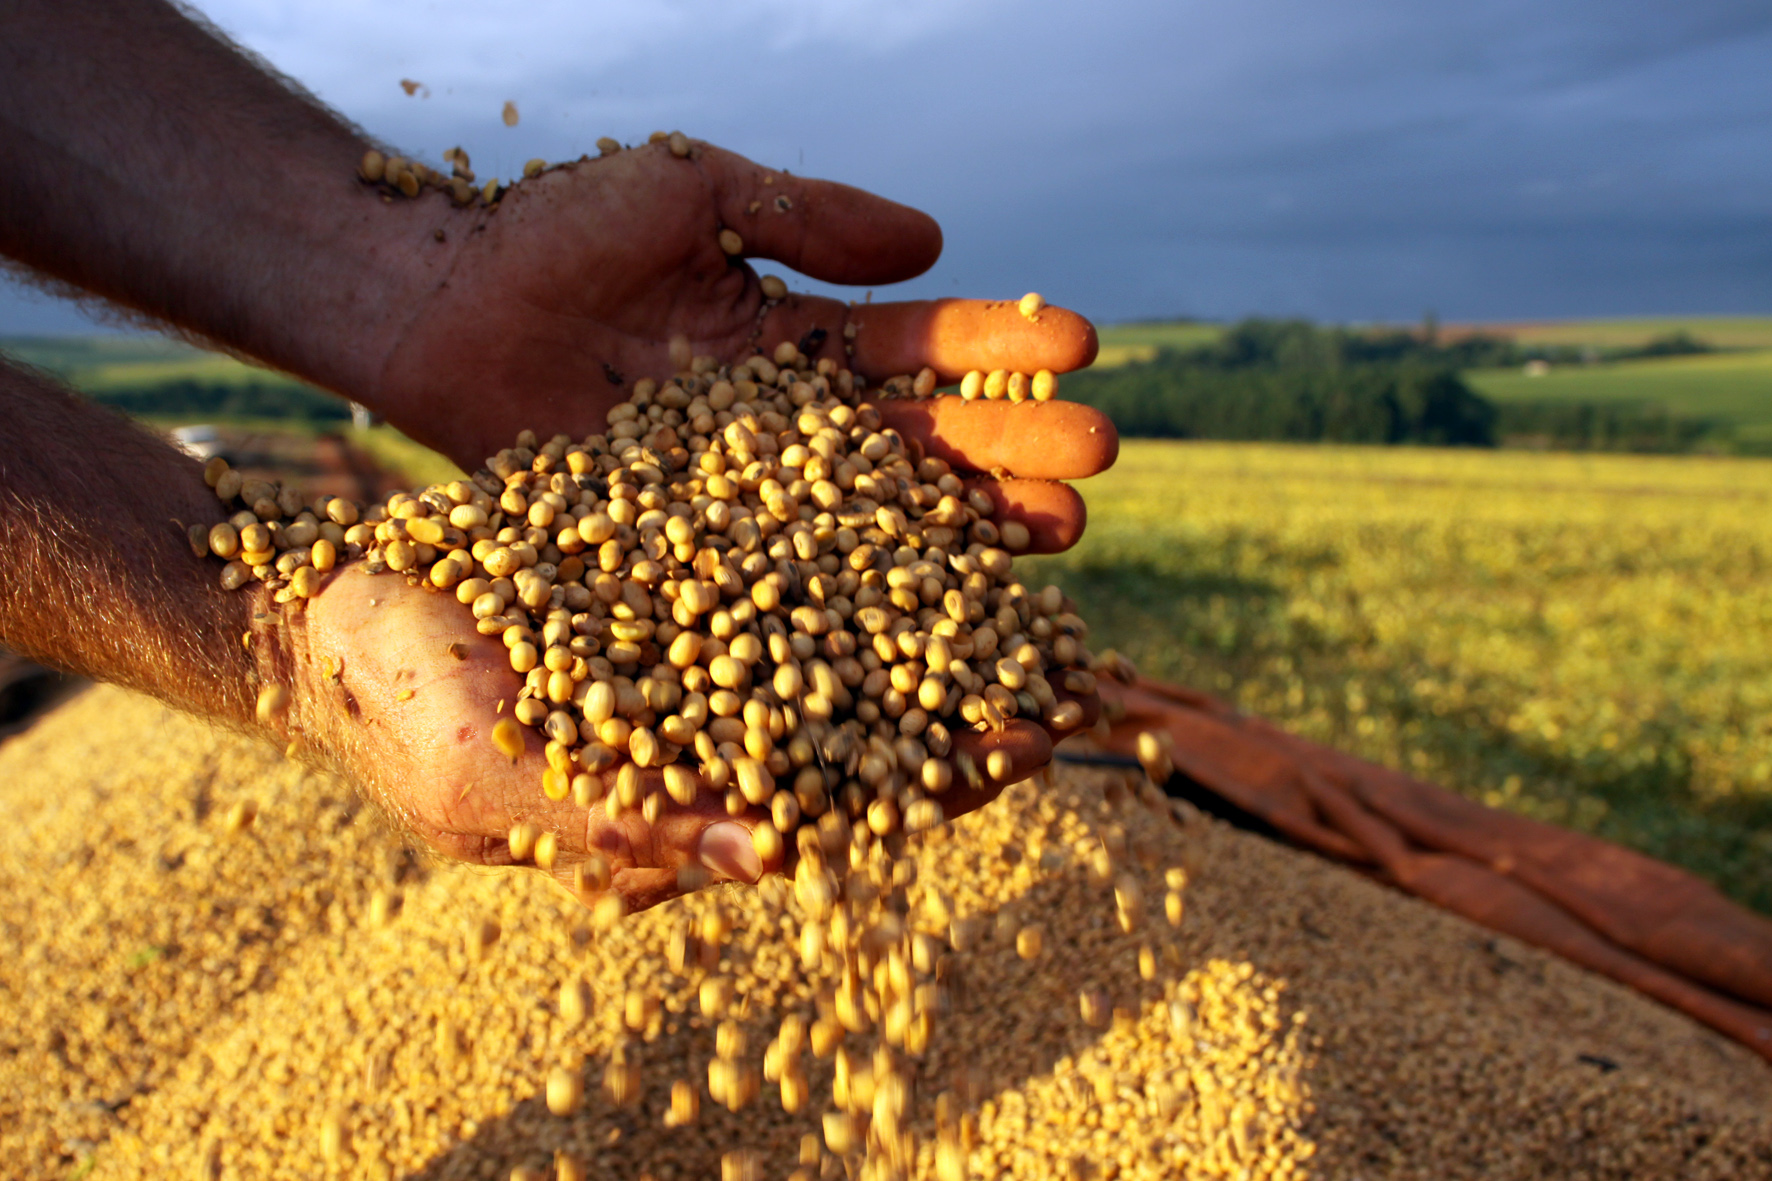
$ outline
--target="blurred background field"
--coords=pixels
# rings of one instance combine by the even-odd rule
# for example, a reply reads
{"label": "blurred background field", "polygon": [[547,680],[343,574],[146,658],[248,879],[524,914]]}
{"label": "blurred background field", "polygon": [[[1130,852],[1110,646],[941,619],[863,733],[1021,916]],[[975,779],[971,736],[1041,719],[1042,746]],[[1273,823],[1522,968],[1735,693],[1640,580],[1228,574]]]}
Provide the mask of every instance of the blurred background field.
{"label": "blurred background field", "polygon": [[1078,548],[1035,565],[1084,604],[1098,645],[1116,644],[1148,674],[1214,692],[1293,731],[1448,786],[1491,804],[1617,840],[1700,873],[1746,904],[1772,913],[1772,461],[1738,459],[1128,441],[1114,470],[1082,483],[1092,523]]}
{"label": "blurred background field", "polygon": [[[1103,404],[1129,436],[1115,470],[1082,484],[1092,524],[1078,549],[1037,565],[1082,602],[1101,635],[1154,675],[1220,694],[1291,729],[1508,808],[1614,839],[1699,872],[1748,905],[1772,914],[1772,463],[1753,454],[1772,448],[1772,317],[1328,329],[1292,321],[1108,325],[1096,370],[1064,379],[1062,395]],[[176,343],[143,337],[6,339],[0,348],[160,427],[212,423],[226,445],[262,452],[312,449],[321,439],[409,482],[446,478],[454,467],[385,425],[354,428],[345,403],[283,377]],[[1460,448],[1331,445],[1361,442],[1475,442]],[[1507,435],[1508,413],[1521,414],[1540,434]],[[1487,439],[1437,439],[1433,432],[1479,429]],[[1141,429],[1151,405],[1169,416]]]}

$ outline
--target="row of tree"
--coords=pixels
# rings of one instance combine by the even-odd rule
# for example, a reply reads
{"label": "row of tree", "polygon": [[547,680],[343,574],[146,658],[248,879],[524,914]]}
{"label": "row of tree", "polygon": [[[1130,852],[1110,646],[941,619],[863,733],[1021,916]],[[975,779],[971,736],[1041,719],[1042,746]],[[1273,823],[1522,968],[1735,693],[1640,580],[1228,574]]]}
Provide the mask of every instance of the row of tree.
{"label": "row of tree", "polygon": [[[1306,321],[1250,319],[1231,326],[1215,342],[1189,349],[1162,349],[1150,360],[1066,377],[1063,396],[1103,409],[1126,436],[1141,437],[1475,446],[1521,443],[1566,449],[1686,450],[1712,431],[1711,423],[1675,416],[1661,409],[1609,404],[1494,403],[1473,390],[1460,376],[1462,369],[1513,365],[1546,357],[1547,349],[1524,350],[1502,338],[1473,336],[1442,341],[1435,332],[1372,332],[1320,327]],[[1663,355],[1706,350],[1702,343],[1683,337],[1651,343],[1637,355]]]}

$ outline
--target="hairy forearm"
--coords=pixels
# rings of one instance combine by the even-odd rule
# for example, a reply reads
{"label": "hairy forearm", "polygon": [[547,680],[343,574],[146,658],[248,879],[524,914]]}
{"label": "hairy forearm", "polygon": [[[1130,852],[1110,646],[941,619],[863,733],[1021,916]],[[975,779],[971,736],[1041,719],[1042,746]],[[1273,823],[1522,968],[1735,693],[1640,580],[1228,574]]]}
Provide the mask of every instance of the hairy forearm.
{"label": "hairy forearm", "polygon": [[272,654],[241,643],[253,623],[259,597],[252,588],[228,593],[219,586],[216,564],[195,557],[185,537],[186,526],[221,522],[224,508],[204,482],[200,465],[126,419],[89,403],[48,380],[0,361],[0,644],[45,664],[143,690],[185,709],[243,724],[253,719],[260,663]]}
{"label": "hairy forearm", "polygon": [[50,277],[372,404],[388,344],[416,301],[446,274],[448,250],[434,235],[451,217],[442,197],[389,204],[353,176],[367,143],[351,126],[161,0],[0,0],[0,212],[0,253]]}

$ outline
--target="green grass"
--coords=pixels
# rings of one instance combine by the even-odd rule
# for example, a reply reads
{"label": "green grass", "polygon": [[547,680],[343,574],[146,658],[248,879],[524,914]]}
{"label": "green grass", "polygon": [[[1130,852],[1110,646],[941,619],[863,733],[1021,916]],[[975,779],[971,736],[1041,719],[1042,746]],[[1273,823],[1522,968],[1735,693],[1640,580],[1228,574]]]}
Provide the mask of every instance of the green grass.
{"label": "green grass", "polygon": [[1221,695],[1294,731],[1520,813],[1613,839],[1692,870],[1758,910],[1772,914],[1772,460],[1128,441],[1114,470],[1080,484],[1090,506],[1091,528],[1073,552],[1032,561],[1026,577],[1063,584],[1096,628],[1091,645],[1127,651],[1146,673]]}
{"label": "green grass", "polygon": [[52,373],[85,392],[97,393],[122,388],[137,388],[181,380],[221,384],[256,382],[266,385],[300,385],[293,378],[244,363],[233,358],[171,340],[149,336],[94,336],[70,337],[26,337],[0,338],[0,352]]}
{"label": "green grass", "polygon": [[1213,343],[1222,335],[1223,326],[1209,323],[1179,322],[1147,322],[1108,325],[1097,329],[1101,347],[1095,367],[1110,368],[1153,357],[1159,348],[1189,349]]}
{"label": "green grass", "polygon": [[1520,369],[1469,371],[1464,377],[1475,390],[1497,402],[1611,402],[1662,406],[1685,417],[1710,419],[1724,425],[1761,433],[1772,432],[1772,349],[1638,360],[1618,363],[1554,367],[1542,376],[1532,377]]}

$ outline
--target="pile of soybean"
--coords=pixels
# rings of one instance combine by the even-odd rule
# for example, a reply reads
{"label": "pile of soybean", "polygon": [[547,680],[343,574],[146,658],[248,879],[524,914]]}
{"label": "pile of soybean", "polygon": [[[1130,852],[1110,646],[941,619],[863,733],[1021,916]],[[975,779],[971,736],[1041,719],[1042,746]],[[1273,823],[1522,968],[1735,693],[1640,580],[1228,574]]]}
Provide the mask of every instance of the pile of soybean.
{"label": "pile of soybean", "polygon": [[[490,737],[513,760],[525,750],[524,726],[544,735],[547,766],[536,789],[551,799],[657,822],[668,802],[690,807],[702,792],[722,793],[729,815],[768,810],[750,830],[761,862],[778,865],[791,850],[796,956],[819,1004],[783,1018],[761,1049],[739,1018],[752,993],[720,972],[699,983],[698,1011],[717,1025],[716,1055],[703,1072],[670,1081],[672,1126],[696,1123],[703,1097],[739,1113],[772,1083],[788,1115],[830,1103],[800,1173],[808,1181],[830,1162],[879,1181],[907,1176],[920,1158],[918,1064],[930,1058],[964,948],[978,936],[951,913],[920,931],[908,913],[921,862],[906,842],[941,825],[949,791],[1008,782],[1013,765],[1007,750],[971,743],[1027,716],[1059,732],[1079,730],[1098,661],[1085,645],[1087,627],[1057,586],[1034,591],[1013,578],[1011,553],[1029,544],[1025,525],[991,521],[991,497],[883,425],[857,377],[828,358],[814,365],[792,342],[726,366],[671,344],[676,373],[663,384],[647,379],[608,413],[606,430],[583,439],[521,437],[472,476],[367,507],[326,497],[305,508],[274,482],[249,480],[214,459],[204,477],[233,514],[225,523],[189,531],[194,550],[221,557],[224,587],[262,581],[283,610],[299,610],[334,578],[384,574],[457,599],[464,629],[501,638],[522,686]],[[640,1040],[661,1009],[658,994],[637,988],[622,1000],[630,1041],[618,1046],[602,1080],[607,1099],[628,1106],[640,1097]],[[608,862],[595,851],[571,867],[573,888],[605,931],[623,916]],[[933,1096],[944,1117],[933,1152],[943,1178],[966,1176],[964,1091]],[[1093,856],[1128,933],[1144,924],[1144,885],[1119,867],[1126,849],[1105,847]],[[717,969],[725,931],[717,921],[674,942],[668,966],[678,974]],[[560,835],[523,822],[508,834],[513,858],[553,871]],[[584,1099],[580,1063],[569,1060],[549,1075],[549,1108],[569,1117]],[[1165,878],[1165,915],[1178,924],[1185,870],[1173,865]],[[928,396],[935,373],[886,382],[887,396]],[[1111,1016],[1105,997],[1085,992],[1076,1003],[1096,1026]],[[1024,958],[1040,958],[1042,930],[1036,923],[1015,934]],[[736,1178],[756,1176],[751,1150],[739,1146],[725,1166]],[[288,691],[267,684],[260,713],[275,712]],[[478,955],[502,927],[487,922],[472,937]],[[827,1061],[833,1072],[814,1100],[812,1076]],[[706,884],[704,871],[679,872],[685,890]]]}
{"label": "pile of soybean", "polygon": [[[673,1120],[673,1081],[705,1078],[729,1019],[758,1072],[784,1018],[817,1014],[819,997],[797,961],[801,918],[777,890],[711,889],[593,932],[584,911],[535,874],[430,865],[402,846],[343,783],[141,697],[101,686],[0,746],[0,889],[0,1050],[0,1157],[18,1178],[496,1178],[550,1175],[558,1153],[593,1177],[717,1178],[729,1153],[748,1149],[761,1177],[844,1174],[822,1150],[824,1100],[787,1114],[772,1083],[739,1114],[704,1098],[693,1123]],[[974,932],[931,1048],[912,1073],[927,1102],[913,1123],[924,1143],[911,1175],[935,1176],[942,1121],[957,1123],[971,1177],[1744,1178],[1772,1173],[1772,1071],[1744,1050],[1631,992],[1319,860],[1195,815],[1158,806],[1120,773],[1059,769],[1053,784],[1017,784],[993,805],[920,837],[908,923],[932,936],[957,919]],[[1157,917],[1129,936],[1094,861],[1107,848],[1124,848],[1122,868],[1155,894],[1176,865],[1187,873],[1181,926]],[[566,1118],[547,1109],[548,1074],[570,1060],[582,1078],[583,1102]],[[702,985],[720,978],[738,998],[722,1020],[701,1012]],[[618,1054],[634,1074],[626,1106],[604,1092]],[[808,1065],[814,1095],[827,1093],[837,1066],[828,1058]],[[1016,936],[1039,925],[1041,953],[1022,959]],[[701,948],[679,972],[672,951],[694,933]],[[488,916],[503,930],[489,947],[473,938]]]}

